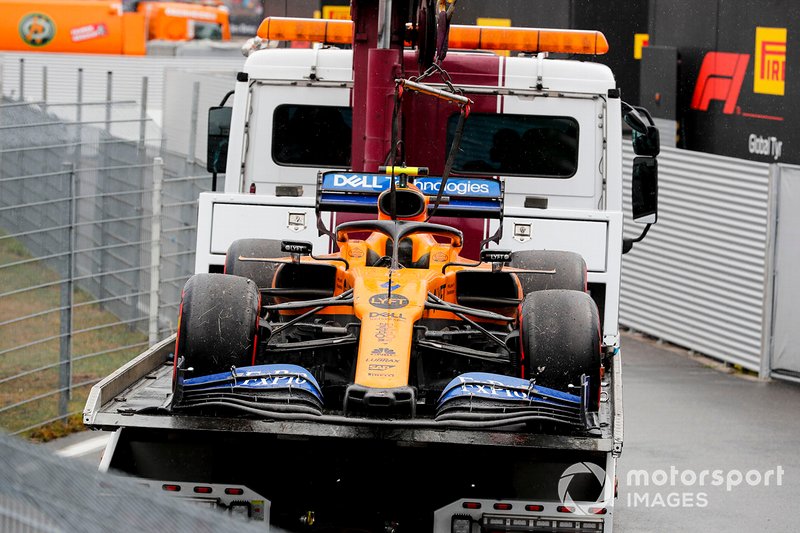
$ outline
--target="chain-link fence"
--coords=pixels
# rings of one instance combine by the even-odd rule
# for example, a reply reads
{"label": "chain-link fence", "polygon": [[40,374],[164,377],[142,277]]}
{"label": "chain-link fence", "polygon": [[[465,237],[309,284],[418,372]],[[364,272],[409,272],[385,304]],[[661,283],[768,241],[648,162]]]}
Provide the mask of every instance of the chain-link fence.
{"label": "chain-link fence", "polygon": [[197,195],[211,186],[209,176],[188,177],[185,161],[166,169],[161,156],[161,133],[151,122],[143,106],[123,101],[82,102],[58,103],[59,114],[53,113],[54,104],[0,100],[0,426],[13,433],[25,433],[44,424],[80,413],[90,386],[174,328],[181,288],[193,269]]}
{"label": "chain-link fence", "polygon": [[21,533],[32,532],[129,532],[156,531],[231,532],[239,533],[265,531],[264,525],[246,521],[235,514],[217,512],[200,504],[184,502],[142,489],[139,481],[102,473],[88,463],[59,459],[38,446],[0,435],[0,531]]}

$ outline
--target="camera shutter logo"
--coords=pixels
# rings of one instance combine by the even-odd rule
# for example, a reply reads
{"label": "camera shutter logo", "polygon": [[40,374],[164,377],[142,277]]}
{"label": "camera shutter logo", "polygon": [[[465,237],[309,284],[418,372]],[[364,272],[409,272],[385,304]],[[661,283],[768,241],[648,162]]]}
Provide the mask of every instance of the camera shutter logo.
{"label": "camera shutter logo", "polygon": [[591,475],[595,477],[601,488],[597,499],[592,504],[599,502],[602,498],[603,490],[605,487],[606,477],[606,473],[604,469],[598,465],[591,463],[582,462],[573,464],[566,468],[562,474],[558,484],[558,494],[561,502],[566,506],[573,506],[586,513],[590,512],[588,506],[583,506],[576,503],[570,494],[569,487],[575,476]]}
{"label": "camera shutter logo", "polygon": [[55,24],[49,16],[39,13],[32,13],[23,17],[19,25],[19,33],[22,40],[27,44],[31,46],[38,47],[44,46],[51,42],[55,36],[56,30]]}

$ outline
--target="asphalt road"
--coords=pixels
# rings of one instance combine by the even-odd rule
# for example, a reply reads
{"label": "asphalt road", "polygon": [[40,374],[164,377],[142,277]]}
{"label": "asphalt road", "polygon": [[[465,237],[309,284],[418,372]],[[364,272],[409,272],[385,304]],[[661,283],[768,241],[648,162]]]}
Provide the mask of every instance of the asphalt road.
{"label": "asphalt road", "polygon": [[[624,449],[620,460],[619,495],[615,525],[618,532],[741,531],[800,531],[793,504],[800,498],[800,386],[778,381],[765,382],[709,367],[689,357],[686,352],[627,335],[622,341],[625,427]],[[765,486],[766,473],[771,470],[769,486]]]}
{"label": "asphalt road", "polygon": [[[800,386],[777,381],[768,382],[710,367],[681,350],[626,334],[622,342],[625,424],[625,443],[620,465],[615,531],[627,533],[641,532],[800,531],[792,503],[800,500]],[[85,432],[46,445],[60,455],[99,463],[105,437],[103,433]]]}

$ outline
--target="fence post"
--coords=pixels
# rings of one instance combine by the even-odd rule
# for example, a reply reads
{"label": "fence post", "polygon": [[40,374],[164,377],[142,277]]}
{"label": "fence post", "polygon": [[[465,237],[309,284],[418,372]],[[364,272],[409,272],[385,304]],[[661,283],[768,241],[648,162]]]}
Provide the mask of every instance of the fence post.
{"label": "fence post", "polygon": [[105,128],[106,132],[110,134],[111,120],[111,111],[112,89],[112,78],[113,74],[112,71],[107,71],[106,90],[105,120]]}
{"label": "fence post", "polygon": [[[82,115],[83,93],[83,69],[78,67],[77,72],[77,94],[76,117],[76,122],[82,122]],[[80,124],[78,124],[80,132]],[[83,139],[79,139],[79,143],[80,141]]]}
{"label": "fence post", "polygon": [[149,324],[149,342],[152,346],[158,341],[159,325],[159,297],[160,275],[161,245],[160,246],[162,202],[163,168],[163,158],[155,157],[153,161],[153,182],[152,205],[152,216],[150,237],[151,243],[150,266]]}
{"label": "fence post", "polygon": [[[192,103],[190,118],[189,144],[188,146],[186,163],[192,165],[195,163],[195,155],[197,134],[198,112],[199,100],[200,82],[196,80],[193,84]],[[191,173],[187,175],[194,175],[193,170],[189,169],[187,170]]]}
{"label": "fence post", "polygon": [[143,149],[145,144],[145,139],[147,119],[147,109],[148,87],[148,77],[144,76],[142,79],[141,93],[140,118],[139,141],[139,149]]}
{"label": "fence post", "polygon": [[46,65],[42,67],[42,108],[43,112],[47,113],[48,89],[48,70]]}
{"label": "fence post", "polygon": [[71,398],[72,387],[71,348],[73,321],[73,293],[74,265],[76,208],[75,165],[69,161],[62,164],[69,181],[68,188],[69,198],[68,252],[65,257],[66,264],[64,271],[65,275],[60,286],[60,321],[59,380],[59,417],[65,417],[68,412],[68,403]]}
{"label": "fence post", "polygon": [[20,58],[19,61],[19,100],[20,102],[24,101],[24,58]]}

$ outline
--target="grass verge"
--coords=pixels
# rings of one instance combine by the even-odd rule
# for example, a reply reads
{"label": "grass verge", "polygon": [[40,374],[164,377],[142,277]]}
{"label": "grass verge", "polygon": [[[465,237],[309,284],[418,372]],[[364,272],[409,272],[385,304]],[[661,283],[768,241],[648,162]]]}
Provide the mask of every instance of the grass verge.
{"label": "grass verge", "polygon": [[25,437],[44,441],[83,429],[80,414],[92,385],[145,349],[148,336],[124,324],[116,324],[120,319],[94,302],[93,296],[80,289],[74,289],[73,331],[90,330],[71,336],[71,389],[67,404],[67,413],[77,413],[56,422],[44,423],[59,416],[61,377],[60,350],[61,288],[59,283],[36,289],[27,289],[61,280],[59,274],[41,261],[12,264],[33,258],[21,243],[0,233],[0,294],[14,292],[0,297],[0,428],[12,434],[38,424],[45,425],[20,433]]}

